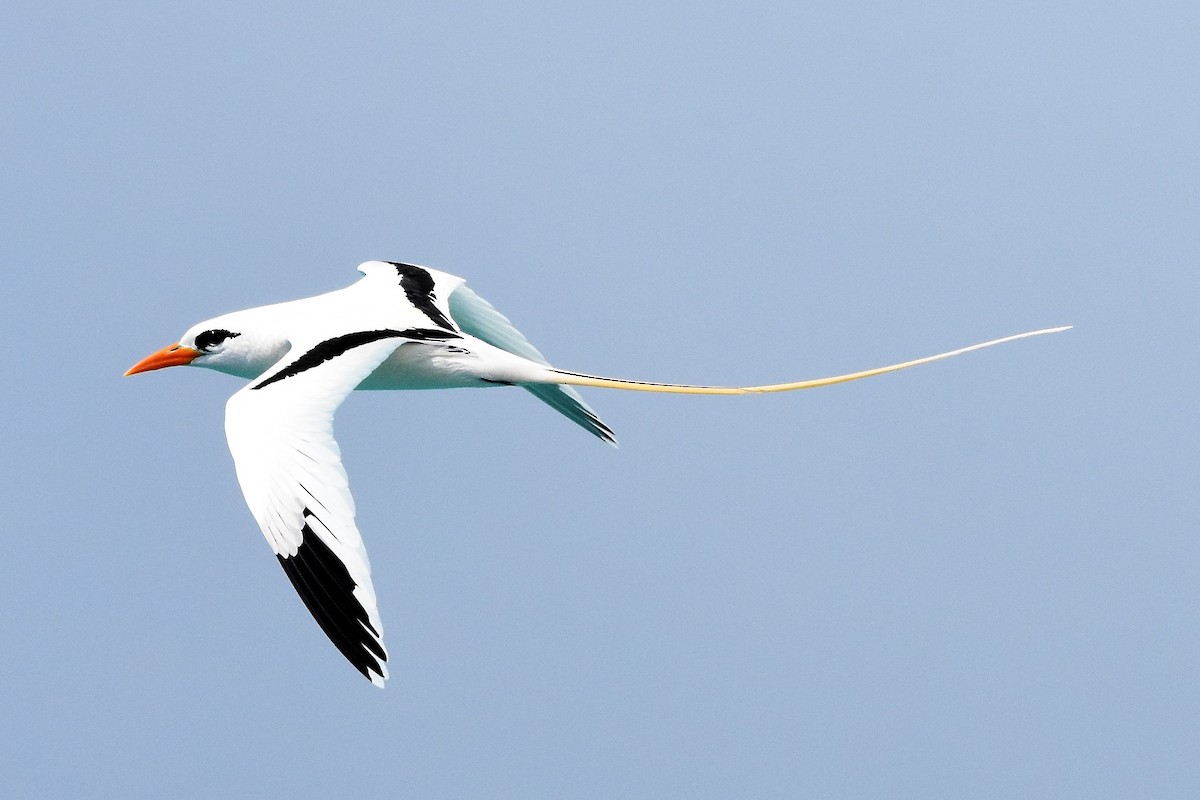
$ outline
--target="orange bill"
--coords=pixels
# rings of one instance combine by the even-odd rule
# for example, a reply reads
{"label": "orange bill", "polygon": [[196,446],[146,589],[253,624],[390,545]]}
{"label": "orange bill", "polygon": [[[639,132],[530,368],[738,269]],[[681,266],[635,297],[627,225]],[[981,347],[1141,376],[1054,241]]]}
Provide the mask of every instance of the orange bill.
{"label": "orange bill", "polygon": [[124,376],[128,376],[143,372],[174,366],[186,365],[202,354],[197,350],[175,343],[144,358],[129,369]]}

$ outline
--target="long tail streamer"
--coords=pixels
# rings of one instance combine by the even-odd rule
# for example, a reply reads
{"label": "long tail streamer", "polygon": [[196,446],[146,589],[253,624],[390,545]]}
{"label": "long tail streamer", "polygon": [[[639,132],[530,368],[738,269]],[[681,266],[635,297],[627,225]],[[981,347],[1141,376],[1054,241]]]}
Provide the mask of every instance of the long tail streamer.
{"label": "long tail streamer", "polygon": [[943,353],[882,367],[830,377],[767,385],[740,387],[669,384],[602,377],[554,369],[559,383],[603,388],[664,393],[722,395],[737,395],[782,392],[814,388],[849,382],[897,371],[1020,339],[1068,330],[1073,326],[1061,326],[1022,333],[980,343]]}

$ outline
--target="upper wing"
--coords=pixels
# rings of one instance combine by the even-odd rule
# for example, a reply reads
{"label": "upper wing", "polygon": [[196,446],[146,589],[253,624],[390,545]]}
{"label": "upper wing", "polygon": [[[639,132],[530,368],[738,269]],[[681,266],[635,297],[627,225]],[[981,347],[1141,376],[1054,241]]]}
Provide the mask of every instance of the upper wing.
{"label": "upper wing", "polygon": [[389,356],[402,340],[398,331],[377,329],[333,337],[307,347],[294,347],[287,357],[229,399],[226,411],[226,434],[245,499],[287,575],[318,624],[347,659],[375,685],[384,686],[387,658],[367,554],[354,521],[355,508],[332,427],[333,413],[354,387]]}
{"label": "upper wing", "polygon": [[[501,349],[545,366],[551,366],[545,358],[512,324],[507,318],[465,284],[460,284],[449,296],[449,315],[462,331]],[[582,399],[573,388],[557,384],[531,384],[523,387],[570,419],[605,441],[616,444],[615,434]]]}

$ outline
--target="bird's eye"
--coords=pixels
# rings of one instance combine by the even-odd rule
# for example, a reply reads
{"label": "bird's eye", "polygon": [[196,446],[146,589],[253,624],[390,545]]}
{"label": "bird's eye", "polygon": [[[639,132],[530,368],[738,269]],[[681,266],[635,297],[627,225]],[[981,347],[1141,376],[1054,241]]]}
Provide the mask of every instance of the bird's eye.
{"label": "bird's eye", "polygon": [[208,352],[228,339],[241,335],[224,329],[206,330],[196,336],[196,348],[204,352]]}

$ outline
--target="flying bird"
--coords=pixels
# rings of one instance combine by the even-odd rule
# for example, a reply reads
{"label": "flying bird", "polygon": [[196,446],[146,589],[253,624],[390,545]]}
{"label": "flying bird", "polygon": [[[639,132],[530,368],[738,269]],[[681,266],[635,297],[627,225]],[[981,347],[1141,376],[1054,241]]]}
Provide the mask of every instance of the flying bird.
{"label": "flying bird", "polygon": [[1017,339],[1065,330],[1064,326],[1028,332],[898,364],[826,378],[750,387],[694,386],[609,378],[554,368],[506,318],[456,276],[412,264],[371,260],[357,267],[364,277],[346,288],[313,297],[230,313],[192,326],[177,342],[136,363],[125,375],[181,365],[204,367],[250,380],[227,402],[224,426],[244,499],[292,584],[325,634],[357,670],[379,687],[388,676],[387,652],[366,550],[354,520],[355,510],[332,425],[334,412],[352,390],[520,386],[603,441],[615,444],[615,435],[571,386],[692,394],[747,394],[789,391],[836,384],[887,373]]}

